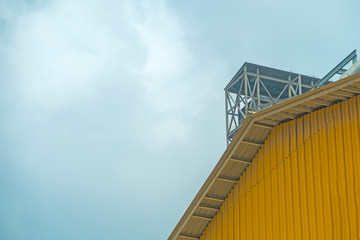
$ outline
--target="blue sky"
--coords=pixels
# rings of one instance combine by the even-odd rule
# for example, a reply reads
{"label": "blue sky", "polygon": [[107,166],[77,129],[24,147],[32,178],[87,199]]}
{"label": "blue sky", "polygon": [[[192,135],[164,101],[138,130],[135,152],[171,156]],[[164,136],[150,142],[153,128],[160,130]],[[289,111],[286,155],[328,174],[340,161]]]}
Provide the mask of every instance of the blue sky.
{"label": "blue sky", "polygon": [[110,0],[106,1],[86,0],[0,0],[0,240],[87,239],[166,239],[226,148],[223,88],[245,61],[296,72],[321,77],[353,50],[360,47],[360,2],[356,0],[335,1],[285,0],[264,1],[220,1]]}

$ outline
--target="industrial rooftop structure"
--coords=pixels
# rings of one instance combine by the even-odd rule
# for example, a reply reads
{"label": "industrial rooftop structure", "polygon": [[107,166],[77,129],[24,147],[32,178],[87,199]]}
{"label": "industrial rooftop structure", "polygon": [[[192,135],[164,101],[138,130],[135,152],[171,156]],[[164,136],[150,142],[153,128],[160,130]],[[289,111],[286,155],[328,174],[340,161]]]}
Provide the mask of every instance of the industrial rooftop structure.
{"label": "industrial rooftop structure", "polygon": [[208,224],[215,216],[231,190],[245,170],[250,165],[253,158],[263,144],[273,128],[282,122],[293,119],[316,110],[353,97],[360,94],[360,73],[356,74],[293,98],[253,114],[249,114],[234,136],[232,141],[209,176],[177,225],[168,239],[171,240],[181,240],[198,239]]}
{"label": "industrial rooftop structure", "polygon": [[226,131],[228,143],[230,143],[234,135],[241,125],[249,112],[256,112],[281,102],[292,97],[305,93],[315,88],[315,85],[320,79],[299,74],[276,69],[246,62],[243,65],[237,73],[225,88],[226,108]]}
{"label": "industrial rooftop structure", "polygon": [[322,79],[263,66],[251,63],[245,62],[229,83],[225,88],[226,118],[226,129],[227,143],[229,144],[237,131],[247,116],[248,112],[252,113],[257,112],[293,97],[297,96],[324,85],[328,84],[337,73],[341,75],[348,71],[344,67],[351,62],[354,64],[357,59],[356,50],[354,50]]}
{"label": "industrial rooftop structure", "polygon": [[[360,94],[360,61],[356,61],[356,52],[354,51],[322,79],[306,76],[249,63],[245,63],[225,88],[227,108],[226,110],[228,146],[221,158],[170,235],[168,240],[186,240],[209,239],[209,235],[223,236],[220,230],[213,229],[226,227],[230,229],[226,219],[222,220],[235,202],[233,192],[236,185],[235,195],[240,199],[240,182],[249,167],[251,172],[258,165],[252,166],[252,162],[266,142],[271,132],[281,124],[312,114],[320,109],[328,108],[336,103],[353,99]],[[334,82],[329,81],[337,74],[344,77]],[[348,69],[343,68],[350,62],[354,64]],[[204,237],[203,233],[207,228],[208,234]],[[278,159],[280,165],[286,160]],[[313,121],[324,121],[315,117]],[[209,223],[212,223],[211,234],[209,228]],[[211,239],[223,239],[218,237],[211,237]],[[241,205],[238,199],[236,206]],[[295,132],[293,139],[297,141]],[[217,215],[215,223],[212,222]],[[228,198],[233,199],[229,203]],[[267,176],[271,175],[272,169]],[[252,187],[247,189],[251,192]],[[286,135],[291,133],[280,133]],[[308,157],[311,163],[312,158]],[[355,104],[355,108],[360,106]],[[346,170],[351,171],[351,167]],[[231,216],[234,221],[235,217]]]}

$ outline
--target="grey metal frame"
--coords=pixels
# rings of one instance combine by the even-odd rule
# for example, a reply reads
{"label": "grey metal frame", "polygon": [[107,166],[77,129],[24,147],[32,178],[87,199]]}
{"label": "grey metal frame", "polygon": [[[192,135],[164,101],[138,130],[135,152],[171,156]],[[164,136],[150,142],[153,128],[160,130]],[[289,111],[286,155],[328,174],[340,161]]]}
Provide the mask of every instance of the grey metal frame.
{"label": "grey metal frame", "polygon": [[280,70],[266,67],[246,62],[230,82],[225,88],[226,118],[226,128],[227,144],[229,144],[236,132],[242,124],[249,112],[256,112],[295,96],[299,95],[315,88],[314,83],[318,82],[320,79],[299,74]]}
{"label": "grey metal frame", "polygon": [[242,124],[248,113],[256,112],[269,107],[285,100],[322,86],[330,82],[336,74],[342,75],[347,71],[344,67],[352,61],[353,65],[357,60],[356,50],[354,50],[333,69],[321,79],[299,74],[245,62],[240,69],[225,88],[226,130],[227,144],[229,144],[236,132]]}

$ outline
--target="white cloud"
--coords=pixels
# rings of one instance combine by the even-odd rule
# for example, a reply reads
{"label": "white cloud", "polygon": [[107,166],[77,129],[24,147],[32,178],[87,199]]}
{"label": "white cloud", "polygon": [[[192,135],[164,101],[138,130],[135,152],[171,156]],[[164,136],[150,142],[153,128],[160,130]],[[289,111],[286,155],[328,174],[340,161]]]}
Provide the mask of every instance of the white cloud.
{"label": "white cloud", "polygon": [[105,69],[106,65],[112,58],[111,46],[114,46],[114,40],[107,33],[105,24],[89,17],[95,9],[73,4],[69,1],[64,1],[61,6],[53,4],[40,11],[32,12],[19,17],[15,26],[15,34],[12,49],[8,53],[9,59],[11,60],[19,88],[24,98],[24,102],[35,104],[48,108],[55,108],[67,106],[75,101],[91,97],[95,90],[96,81],[102,81],[101,75]]}
{"label": "white cloud", "polygon": [[[132,94],[139,97],[146,116],[143,120],[147,128],[147,145],[165,147],[173,142],[186,140],[191,129],[190,124],[185,116],[195,113],[192,106],[196,104],[189,85],[196,62],[187,45],[184,29],[176,15],[167,8],[165,1],[149,1],[137,3],[132,1],[115,1],[108,5],[91,2],[55,1],[39,9],[27,12],[19,16],[15,22],[14,33],[11,49],[6,49],[8,60],[11,64],[21,98],[23,104],[42,108],[52,112],[60,111],[64,108],[92,100],[97,97],[99,87],[108,82],[114,85],[121,81],[119,95]],[[131,85],[137,86],[137,92],[128,93],[126,89]]]}
{"label": "white cloud", "polygon": [[149,135],[148,143],[154,147],[165,147],[174,141],[183,141],[187,139],[190,131],[190,127],[187,121],[183,116],[187,114],[194,102],[190,95],[188,74],[191,70],[194,63],[194,57],[188,48],[184,36],[184,31],[179,20],[172,12],[167,9],[164,1],[145,1],[140,5],[140,9],[136,9],[130,8],[128,12],[132,21],[131,25],[136,30],[140,42],[145,46],[147,58],[145,64],[139,73],[141,79],[141,83],[145,90],[144,100],[147,108],[151,109],[152,112],[145,118],[150,120]]}

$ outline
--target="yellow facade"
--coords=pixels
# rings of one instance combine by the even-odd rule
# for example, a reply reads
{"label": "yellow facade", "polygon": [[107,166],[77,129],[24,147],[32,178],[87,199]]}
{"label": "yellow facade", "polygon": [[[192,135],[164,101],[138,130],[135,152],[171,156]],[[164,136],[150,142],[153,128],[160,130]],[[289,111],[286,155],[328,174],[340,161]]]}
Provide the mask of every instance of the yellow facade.
{"label": "yellow facade", "polygon": [[297,119],[276,126],[222,205],[220,209],[201,236],[200,240],[253,239],[360,239],[360,112],[360,96],[351,99],[311,113]]}

